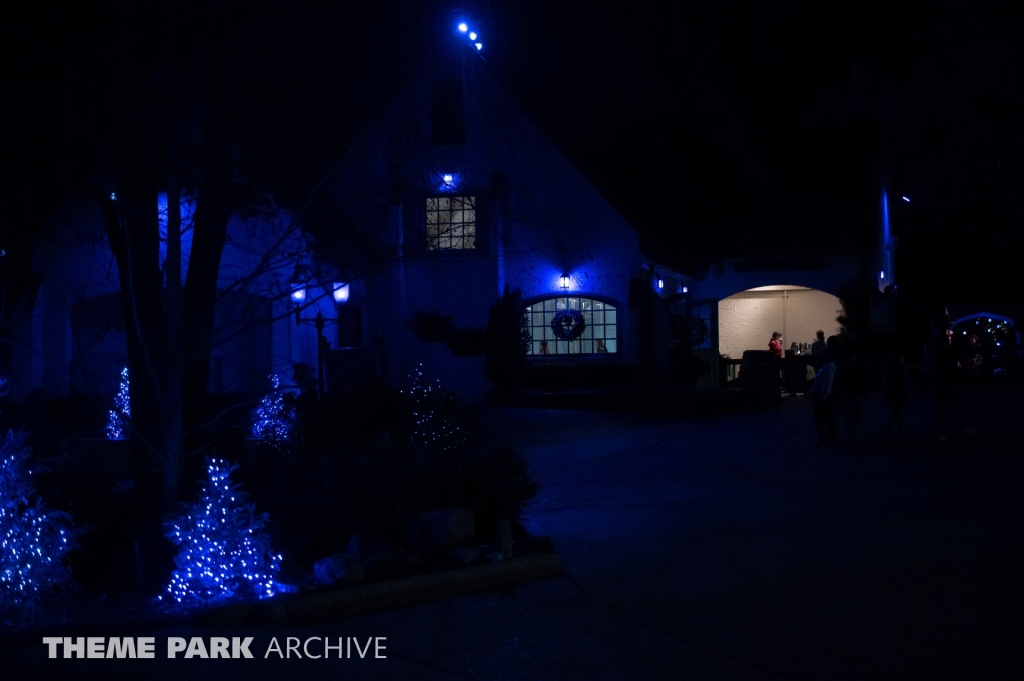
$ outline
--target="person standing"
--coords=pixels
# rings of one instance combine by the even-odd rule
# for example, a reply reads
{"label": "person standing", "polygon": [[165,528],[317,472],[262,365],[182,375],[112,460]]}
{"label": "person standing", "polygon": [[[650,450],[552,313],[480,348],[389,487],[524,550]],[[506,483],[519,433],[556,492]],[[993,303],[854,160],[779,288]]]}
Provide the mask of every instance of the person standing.
{"label": "person standing", "polygon": [[838,339],[834,336],[828,339],[827,350],[822,356],[822,365],[816,374],[811,386],[806,393],[812,398],[813,414],[818,436],[817,446],[828,444],[835,444],[837,440],[837,430],[834,407],[835,397],[832,393],[836,365],[831,358],[832,351]]}
{"label": "person standing", "polygon": [[946,412],[952,408],[955,419],[956,435],[970,434],[965,425],[964,408],[960,387],[959,364],[951,340],[952,332],[943,324],[936,320],[931,323],[932,333],[928,346],[928,359],[934,373],[934,418],[936,439],[940,444],[948,439],[944,433],[944,424]]}
{"label": "person standing", "polygon": [[890,417],[885,429],[882,439],[883,446],[889,446],[894,431],[896,438],[896,445],[901,444],[905,409],[909,404],[912,397],[912,387],[909,372],[905,366],[902,353],[894,352],[889,359],[883,379],[883,396],[886,403],[890,408]]}
{"label": "person standing", "polygon": [[782,342],[782,335],[777,331],[772,333],[772,337],[769,343],[769,349],[776,357],[781,358],[783,357]]}
{"label": "person standing", "polygon": [[821,356],[825,353],[827,346],[823,329],[816,332],[816,338],[811,345],[811,353],[815,362],[820,362]]}

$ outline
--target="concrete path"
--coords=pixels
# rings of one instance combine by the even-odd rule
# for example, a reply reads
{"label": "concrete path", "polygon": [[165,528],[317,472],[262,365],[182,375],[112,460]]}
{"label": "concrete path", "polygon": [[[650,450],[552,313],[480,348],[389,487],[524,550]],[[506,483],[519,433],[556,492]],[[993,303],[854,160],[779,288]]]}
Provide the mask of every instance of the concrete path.
{"label": "concrete path", "polygon": [[[33,670],[31,678],[105,678],[272,679],[332,677],[351,679],[731,679],[1024,678],[1024,447],[1021,393],[1011,391],[969,392],[968,414],[976,433],[964,442],[936,446],[931,439],[930,399],[920,395],[908,418],[906,448],[885,451],[876,444],[885,414],[877,400],[869,405],[863,448],[852,456],[840,448],[815,448],[809,404],[799,398],[762,411],[695,418],[495,409],[484,415],[496,438],[515,441],[527,455],[543,487],[529,514],[551,534],[566,567],[566,576],[525,585],[509,593],[485,593],[301,629],[252,627],[229,630],[191,628],[156,632],[158,657],[164,657],[166,636],[253,636],[254,660],[47,660],[43,645],[0,649],[5,669]],[[387,659],[261,659],[274,636],[284,649],[288,637],[387,637]]]}

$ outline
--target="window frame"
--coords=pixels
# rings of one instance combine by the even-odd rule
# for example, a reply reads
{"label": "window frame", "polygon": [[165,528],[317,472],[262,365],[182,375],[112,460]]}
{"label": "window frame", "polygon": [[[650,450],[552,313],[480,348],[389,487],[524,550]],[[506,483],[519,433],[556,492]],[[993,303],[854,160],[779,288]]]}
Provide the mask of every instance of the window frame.
{"label": "window frame", "polygon": [[603,303],[612,307],[616,313],[615,327],[616,331],[616,350],[612,352],[600,353],[596,352],[584,353],[571,353],[543,355],[535,354],[532,347],[532,329],[539,328],[531,323],[527,325],[531,332],[531,346],[530,351],[527,355],[527,360],[539,362],[563,361],[578,358],[599,362],[624,362],[625,336],[618,331],[625,328],[622,317],[625,307],[618,301],[606,296],[583,291],[571,291],[569,292],[549,293],[545,295],[532,296],[523,302],[523,314],[528,314],[525,308],[540,304],[548,300],[556,300],[562,298],[581,298]]}
{"label": "window frame", "polygon": [[[450,192],[437,191],[425,192],[420,195],[418,208],[419,242],[422,249],[426,254],[452,256],[481,255],[486,253],[486,248],[481,248],[481,242],[483,227],[481,201],[482,192],[474,188],[466,188]],[[474,246],[470,248],[430,248],[430,241],[427,231],[428,227],[427,216],[428,212],[427,205],[428,200],[443,198],[470,198],[474,200]]]}

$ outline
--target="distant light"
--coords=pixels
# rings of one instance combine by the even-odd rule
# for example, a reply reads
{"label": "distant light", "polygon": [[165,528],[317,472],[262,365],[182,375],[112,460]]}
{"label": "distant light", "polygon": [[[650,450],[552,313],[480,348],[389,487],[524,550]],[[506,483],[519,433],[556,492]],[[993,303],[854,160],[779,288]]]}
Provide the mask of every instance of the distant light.
{"label": "distant light", "polygon": [[304,301],[306,294],[304,286],[296,285],[291,292],[290,296],[291,300],[295,303],[300,303]]}
{"label": "distant light", "polygon": [[471,32],[468,34],[470,39],[471,40],[475,41],[477,39],[477,35],[475,32]]}
{"label": "distant light", "polygon": [[682,289],[682,293],[688,293],[688,288],[687,286],[683,286]]}
{"label": "distant light", "polygon": [[963,331],[963,335],[967,335],[967,331]]}
{"label": "distant light", "polygon": [[885,274],[884,270],[879,270],[879,278],[881,279],[885,279]]}
{"label": "distant light", "polygon": [[910,201],[910,199],[906,196],[901,196],[902,200],[909,203]]}
{"label": "distant light", "polygon": [[459,31],[463,33],[467,32],[468,28],[467,24],[465,23],[460,23],[457,27]]}
{"label": "distant light", "polygon": [[110,199],[114,201],[118,200],[117,199],[116,194],[115,192],[111,192],[110,195]]}
{"label": "distant light", "polygon": [[482,46],[483,47],[482,43],[477,42],[476,44],[475,42],[475,46],[478,51],[482,50]]}
{"label": "distant light", "polygon": [[347,302],[349,299],[349,295],[350,291],[349,284],[341,283],[333,283],[333,296],[336,303],[341,304]]}

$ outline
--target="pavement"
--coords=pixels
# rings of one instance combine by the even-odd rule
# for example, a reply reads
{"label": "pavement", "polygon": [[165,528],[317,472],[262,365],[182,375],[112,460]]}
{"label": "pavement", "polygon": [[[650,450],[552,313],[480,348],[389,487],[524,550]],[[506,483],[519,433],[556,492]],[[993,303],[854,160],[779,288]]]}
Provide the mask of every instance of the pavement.
{"label": "pavement", "polygon": [[[860,447],[853,455],[839,447],[815,447],[810,405],[800,397],[763,410],[696,416],[676,416],[494,408],[481,415],[494,438],[514,441],[527,456],[542,489],[528,513],[552,536],[566,574],[517,586],[307,626],[178,627],[145,632],[111,629],[109,636],[154,636],[157,658],[150,660],[47,659],[43,642],[0,646],[2,678],[278,679],[326,677],[352,679],[715,679],[1024,678],[1024,421],[1021,389],[973,389],[965,394],[971,435],[957,442],[934,443],[929,395],[918,395],[908,413],[904,446],[886,450],[878,444],[886,412],[877,396],[870,398]],[[166,659],[166,639],[173,637],[253,637],[250,660]],[[370,637],[385,637],[385,659],[360,658],[352,648],[345,659],[282,659],[268,650],[275,638],[284,655],[289,637],[310,642],[309,653],[318,654],[322,640],[355,637],[362,648]]]}

